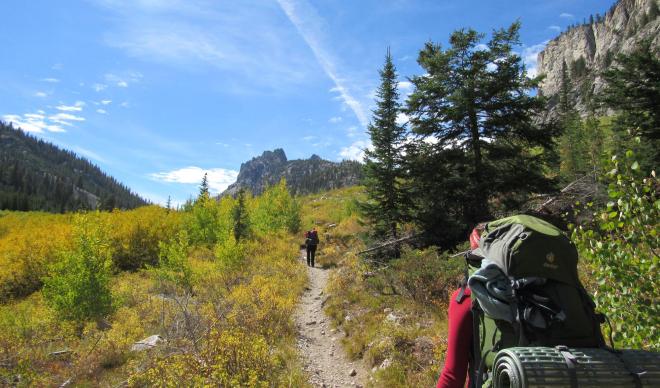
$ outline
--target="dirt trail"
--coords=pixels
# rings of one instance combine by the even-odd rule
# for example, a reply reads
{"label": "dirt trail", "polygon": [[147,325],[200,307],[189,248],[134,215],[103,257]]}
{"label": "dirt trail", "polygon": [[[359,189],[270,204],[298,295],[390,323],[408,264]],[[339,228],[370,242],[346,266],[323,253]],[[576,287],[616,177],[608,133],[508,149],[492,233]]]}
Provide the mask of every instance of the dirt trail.
{"label": "dirt trail", "polygon": [[[368,375],[367,370],[360,361],[350,361],[343,350],[340,341],[344,332],[333,330],[330,325],[330,319],[323,313],[323,307],[326,297],[324,290],[329,276],[330,270],[308,267],[309,284],[304,293],[294,319],[298,330],[298,348],[311,384],[316,387],[350,387],[363,386]],[[305,261],[304,250],[301,256],[301,260]]]}

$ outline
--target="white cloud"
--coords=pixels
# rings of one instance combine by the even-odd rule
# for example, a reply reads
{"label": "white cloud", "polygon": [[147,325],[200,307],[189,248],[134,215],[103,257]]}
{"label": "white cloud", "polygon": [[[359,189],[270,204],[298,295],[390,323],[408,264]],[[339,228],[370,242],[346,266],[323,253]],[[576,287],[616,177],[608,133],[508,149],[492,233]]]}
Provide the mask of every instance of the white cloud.
{"label": "white cloud", "polygon": [[42,113],[34,113],[30,114],[24,114],[24,117],[29,119],[42,120],[45,118],[44,114]]}
{"label": "white cloud", "polygon": [[365,127],[368,123],[367,113],[361,103],[354,97],[349,89],[347,80],[340,75],[337,69],[336,61],[325,48],[322,42],[322,36],[321,29],[324,24],[322,18],[318,14],[315,9],[304,0],[278,0],[278,3],[289,19],[312,51],[317,61],[328,77],[332,80],[335,86],[330,90],[339,94],[339,99],[352,110],[359,122]]}
{"label": "white cloud", "polygon": [[398,88],[401,92],[401,93],[405,95],[409,95],[413,90],[414,86],[412,82],[408,81],[399,81],[398,84]]}
{"label": "white cloud", "polygon": [[199,185],[201,182],[205,173],[207,174],[209,188],[212,193],[219,193],[225,190],[230,184],[235,182],[238,175],[238,171],[220,168],[205,169],[195,166],[191,166],[171,171],[155,173],[149,175],[153,180],[168,182],[186,184],[192,184]]}
{"label": "white cloud", "polygon": [[[431,135],[423,138],[422,141],[428,144],[433,145],[439,143],[439,139],[436,137],[432,135]],[[447,147],[450,148],[452,147]]]}
{"label": "white cloud", "polygon": [[311,136],[307,136],[303,137],[303,140],[308,141],[309,141],[313,140],[317,138],[317,136],[309,135]]}
{"label": "white cloud", "polygon": [[561,27],[556,25],[552,25],[547,28],[556,32],[560,32],[561,31]]}
{"label": "white cloud", "polygon": [[112,103],[112,100],[102,100],[99,102],[103,105],[108,105]]}
{"label": "white cloud", "polygon": [[55,123],[49,121],[44,115],[44,111],[38,111],[38,113],[30,113],[22,115],[9,114],[3,116],[3,120],[9,123],[12,123],[14,127],[20,128],[24,131],[34,133],[55,132],[53,133],[62,132],[66,132],[63,128]]}
{"label": "white cloud", "polygon": [[335,116],[337,117],[333,117],[329,119],[329,122],[332,123],[338,123],[342,121],[342,117],[340,116]]}
{"label": "white cloud", "polygon": [[130,106],[128,102],[125,101],[121,103],[120,106],[124,108],[128,108]]}
{"label": "white cloud", "polygon": [[396,119],[396,123],[399,125],[403,125],[408,123],[409,121],[409,116],[402,112],[400,112],[399,114],[398,112]]}
{"label": "white cloud", "polygon": [[129,86],[129,83],[135,83],[139,81],[143,77],[141,73],[132,71],[122,72],[120,74],[108,73],[104,74],[104,79],[106,83],[115,85],[118,87],[125,88]]}
{"label": "white cloud", "polygon": [[482,43],[480,43],[475,46],[475,50],[480,51],[488,51],[489,49],[489,48],[486,44]]}
{"label": "white cloud", "polygon": [[526,67],[528,76],[534,78],[537,74],[537,62],[538,54],[546,47],[547,41],[543,42],[543,43],[530,46],[523,48],[521,56]]}
{"label": "white cloud", "polygon": [[42,82],[55,83],[59,83],[60,81],[59,79],[55,78],[45,78],[41,79]]}
{"label": "white cloud", "polygon": [[358,140],[348,146],[341,149],[339,153],[341,159],[348,160],[353,160],[362,161],[364,158],[364,153],[365,149],[371,148],[371,142],[364,140]]}
{"label": "white cloud", "polygon": [[96,112],[100,114],[107,114],[107,111],[103,109],[97,109]]}
{"label": "white cloud", "polygon": [[105,90],[107,87],[107,85],[105,84],[96,83],[91,87],[97,92],[99,92]]}
{"label": "white cloud", "polygon": [[66,113],[59,113],[49,116],[49,119],[54,122],[66,125],[70,125],[72,124],[67,122],[70,121],[85,121],[85,117],[77,116],[72,114]]}
{"label": "white cloud", "polygon": [[574,15],[573,14],[564,12],[559,15],[560,18],[565,18],[570,19],[574,18]]}
{"label": "white cloud", "polygon": [[77,101],[72,105],[65,105],[63,104],[56,107],[57,110],[68,112],[77,112],[82,111],[83,107],[86,105],[85,102],[81,101]]}
{"label": "white cloud", "polygon": [[39,91],[35,92],[34,96],[37,97],[43,98],[48,96],[48,93],[42,91]]}

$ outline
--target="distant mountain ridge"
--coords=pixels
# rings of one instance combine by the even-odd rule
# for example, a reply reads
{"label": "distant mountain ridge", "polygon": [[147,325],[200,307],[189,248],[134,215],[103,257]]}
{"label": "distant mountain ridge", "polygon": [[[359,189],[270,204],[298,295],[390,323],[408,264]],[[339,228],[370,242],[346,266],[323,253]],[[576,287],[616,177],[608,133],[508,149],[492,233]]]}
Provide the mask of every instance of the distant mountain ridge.
{"label": "distant mountain ridge", "polygon": [[660,46],[660,10],[657,0],[619,0],[602,16],[597,14],[584,23],[572,26],[548,43],[538,55],[538,73],[546,75],[540,86],[539,92],[550,99],[546,119],[558,116],[559,93],[562,87],[562,69],[565,64],[569,81],[568,84],[570,103],[583,116],[589,112],[595,95],[603,89],[604,83],[601,74],[613,64],[616,55],[630,53],[642,39],[651,39],[655,47]]}
{"label": "distant mountain ridge", "polygon": [[102,172],[97,166],[69,151],[63,150],[52,144],[36,138],[0,121],[0,210],[6,210],[64,212],[85,209],[129,209],[148,204],[147,202],[118,181]]}
{"label": "distant mountain ridge", "polygon": [[246,189],[256,195],[261,194],[266,188],[279,182],[282,178],[286,179],[288,189],[294,195],[304,195],[337,188],[358,185],[363,177],[361,163],[354,161],[344,161],[337,163],[322,159],[318,155],[313,155],[308,159],[288,160],[283,149],[276,149],[272,151],[266,151],[261,155],[241,164],[237,181],[228,187],[221,195],[235,195],[241,189]]}

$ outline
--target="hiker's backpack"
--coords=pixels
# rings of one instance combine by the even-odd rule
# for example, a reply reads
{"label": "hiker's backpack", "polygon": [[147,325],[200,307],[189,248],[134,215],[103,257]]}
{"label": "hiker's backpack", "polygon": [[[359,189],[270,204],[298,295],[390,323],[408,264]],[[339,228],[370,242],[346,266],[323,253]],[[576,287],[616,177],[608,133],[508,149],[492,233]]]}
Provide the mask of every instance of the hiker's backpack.
{"label": "hiker's backpack", "polygon": [[311,237],[314,245],[318,245],[319,241],[318,232],[315,230],[313,230],[311,234]]}
{"label": "hiker's backpack", "polygon": [[577,269],[578,257],[576,247],[562,231],[541,219],[525,215],[518,215],[491,222],[486,225],[481,237],[478,248],[468,254],[469,280],[472,298],[474,347],[473,351],[474,383],[479,387],[487,376],[486,372],[492,368],[495,356],[501,349],[523,346],[543,346],[594,347],[605,346],[600,328],[603,317],[595,312],[595,305],[579,281]]}
{"label": "hiker's backpack", "polygon": [[318,245],[319,241],[318,235],[316,231],[309,231],[305,234],[306,236],[306,245]]}

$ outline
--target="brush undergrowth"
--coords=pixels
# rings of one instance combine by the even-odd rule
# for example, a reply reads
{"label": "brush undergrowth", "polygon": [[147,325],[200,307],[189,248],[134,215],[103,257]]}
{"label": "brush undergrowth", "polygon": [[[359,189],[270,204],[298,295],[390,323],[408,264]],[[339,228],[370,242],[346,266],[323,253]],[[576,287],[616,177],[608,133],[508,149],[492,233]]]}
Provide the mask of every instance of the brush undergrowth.
{"label": "brush undergrowth", "polygon": [[[248,197],[245,206],[255,225],[248,238],[235,241],[231,218],[236,201],[230,197],[218,201],[202,196],[185,211],[177,212],[153,206],[127,211],[70,215],[6,212],[0,214],[0,386],[58,386],[64,383],[80,386],[276,386],[307,387],[296,351],[292,314],[306,282],[306,271],[298,260],[297,220],[300,216],[297,200],[290,197],[283,182],[260,197]],[[104,283],[91,270],[75,275],[66,268],[91,268],[91,256],[103,258]],[[95,291],[102,292],[109,308],[102,311],[84,310]],[[156,347],[132,351],[136,342],[155,335],[159,336]],[[81,307],[80,314],[69,314],[73,307]]]}

